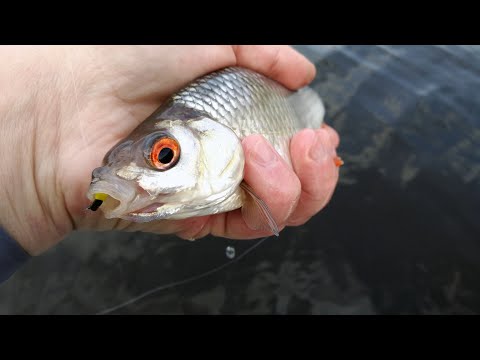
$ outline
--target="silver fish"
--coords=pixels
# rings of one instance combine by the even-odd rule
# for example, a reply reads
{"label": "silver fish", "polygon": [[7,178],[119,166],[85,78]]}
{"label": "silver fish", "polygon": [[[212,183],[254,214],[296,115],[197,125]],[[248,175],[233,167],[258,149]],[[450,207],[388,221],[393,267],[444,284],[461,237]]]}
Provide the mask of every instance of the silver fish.
{"label": "silver fish", "polygon": [[160,219],[181,219],[225,212],[240,208],[248,201],[253,200],[258,210],[258,214],[243,215],[260,219],[261,225],[277,234],[278,230],[265,204],[242,179],[245,160],[241,140],[250,134],[262,134],[291,166],[289,144],[291,137],[302,128],[318,128],[322,124],[325,111],[322,101],[309,86],[293,92],[280,84],[254,71],[237,67],[230,67],[207,75],[198,79],[172,96],[127,137],[112,148],[106,155],[102,166],[93,171],[91,184],[86,196],[91,200],[105,200],[101,208],[106,218],[120,218],[136,222],[145,222]]}

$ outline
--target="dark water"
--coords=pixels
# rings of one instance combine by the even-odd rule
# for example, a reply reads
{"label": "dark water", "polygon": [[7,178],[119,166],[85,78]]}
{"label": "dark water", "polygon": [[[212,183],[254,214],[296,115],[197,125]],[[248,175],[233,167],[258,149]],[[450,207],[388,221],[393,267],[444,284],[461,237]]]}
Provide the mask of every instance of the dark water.
{"label": "dark water", "polygon": [[[338,47],[298,46],[300,50],[316,63],[318,74],[313,86],[325,100],[328,122],[340,132],[342,140],[339,153],[347,163],[341,170],[341,180],[331,203],[304,227],[286,229],[279,238],[269,238],[237,262],[207,277],[155,293],[112,313],[115,314],[480,314],[480,47],[396,46],[389,47],[355,46]],[[207,238],[191,243],[171,237],[123,233],[76,233],[43,256],[34,259],[0,288],[0,314],[92,314],[119,304],[155,287],[185,279],[226,263],[225,248],[230,245],[235,247],[237,256],[258,242],[253,241],[233,242],[222,239]]]}

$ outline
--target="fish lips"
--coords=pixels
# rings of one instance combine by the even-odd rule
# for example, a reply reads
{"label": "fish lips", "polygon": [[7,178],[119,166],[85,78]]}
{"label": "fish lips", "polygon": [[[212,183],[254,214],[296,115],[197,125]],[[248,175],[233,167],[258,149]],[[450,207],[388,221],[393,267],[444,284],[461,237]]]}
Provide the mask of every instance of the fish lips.
{"label": "fish lips", "polygon": [[146,206],[141,207],[138,209],[127,213],[120,216],[122,219],[131,221],[136,222],[148,222],[157,219],[161,218],[160,208],[166,204],[164,203],[156,201]]}
{"label": "fish lips", "polygon": [[95,194],[101,193],[109,196],[102,202],[101,208],[107,218],[114,218],[128,211],[129,204],[132,202],[136,195],[134,189],[127,183],[117,181],[113,182],[106,179],[95,179],[92,180],[87,196],[91,201],[95,201]]}
{"label": "fish lips", "polygon": [[162,196],[157,196],[153,199],[146,191],[137,186],[136,188],[125,182],[119,182],[117,179],[115,182],[104,179],[95,179],[91,184],[87,196],[92,202],[95,198],[95,194],[100,193],[108,195],[100,207],[104,215],[107,219],[120,218],[126,220],[137,222],[147,222],[162,217],[159,208],[166,204],[162,200]]}

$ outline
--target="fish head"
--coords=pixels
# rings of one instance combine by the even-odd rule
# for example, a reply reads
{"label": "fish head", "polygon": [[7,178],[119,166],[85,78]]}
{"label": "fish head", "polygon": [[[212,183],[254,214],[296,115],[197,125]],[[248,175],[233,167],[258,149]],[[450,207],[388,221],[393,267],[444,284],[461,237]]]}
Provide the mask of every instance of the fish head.
{"label": "fish head", "polygon": [[232,129],[209,118],[200,116],[192,119],[180,120],[163,120],[140,126],[128,137],[116,145],[106,154],[102,166],[93,170],[91,183],[86,196],[93,201],[98,193],[108,195],[100,208],[103,212],[106,218],[120,218],[136,222],[145,222],[160,219],[178,219],[213,213],[210,209],[229,198],[237,191],[242,180],[245,160],[241,141]]}

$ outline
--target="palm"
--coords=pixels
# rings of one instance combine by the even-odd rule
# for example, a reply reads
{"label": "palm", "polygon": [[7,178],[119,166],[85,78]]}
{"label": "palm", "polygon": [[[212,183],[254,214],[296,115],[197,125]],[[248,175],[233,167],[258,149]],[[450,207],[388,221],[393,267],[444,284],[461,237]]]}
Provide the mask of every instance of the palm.
{"label": "palm", "polygon": [[[91,60],[109,66],[100,66],[98,75],[94,77],[96,84],[106,84],[100,92],[96,92],[95,98],[82,108],[84,101],[81,97],[84,90],[76,88],[74,115],[71,121],[76,131],[71,131],[62,137],[64,151],[62,153],[60,170],[65,174],[66,191],[65,198],[76,227],[92,227],[106,229],[119,229],[138,230],[167,233],[180,231],[193,221],[204,223],[207,218],[181,221],[155,222],[145,224],[137,224],[125,221],[108,220],[103,217],[100,211],[96,213],[84,212],[89,202],[85,196],[93,169],[101,165],[104,154],[116,143],[124,138],[160,104],[171,93],[202,74],[228,65],[228,47],[216,47],[218,61],[207,63],[198,61],[198,57],[185,47],[184,51],[188,57],[177,57],[176,71],[172,72],[162,59],[167,57],[169,49],[164,48],[151,55],[151,48],[135,47],[115,47],[106,49],[102,48],[91,49],[95,57]],[[202,52],[206,50],[194,47],[194,51]],[[76,81],[74,73],[71,80]]]}

